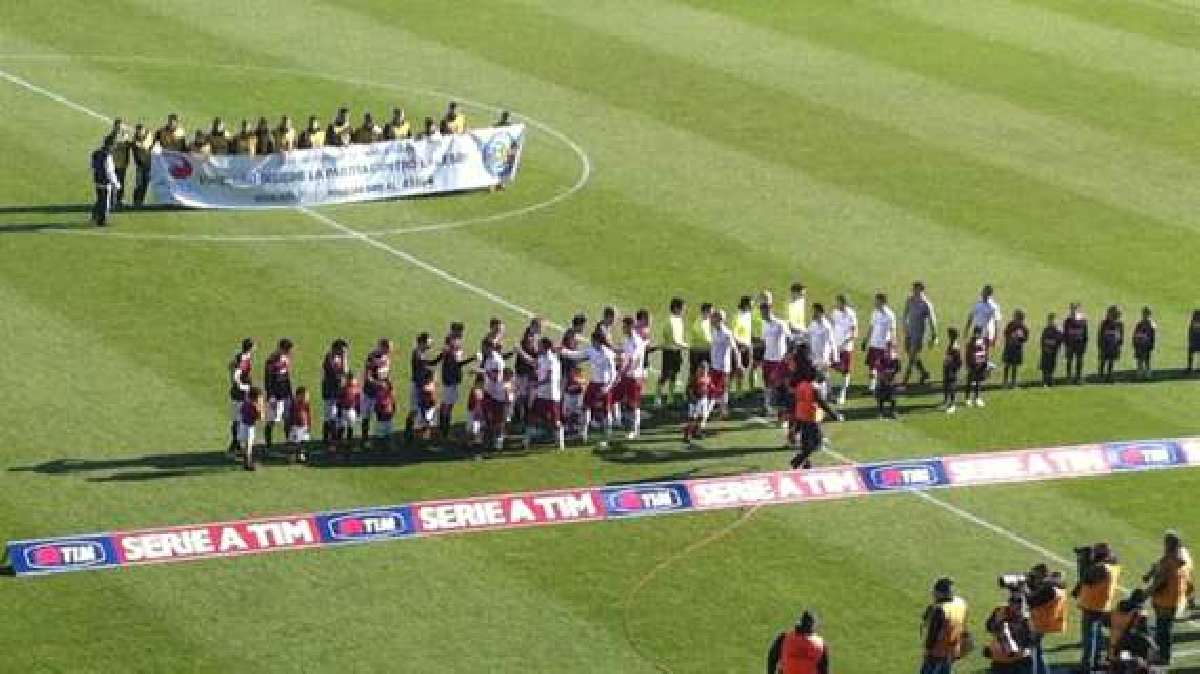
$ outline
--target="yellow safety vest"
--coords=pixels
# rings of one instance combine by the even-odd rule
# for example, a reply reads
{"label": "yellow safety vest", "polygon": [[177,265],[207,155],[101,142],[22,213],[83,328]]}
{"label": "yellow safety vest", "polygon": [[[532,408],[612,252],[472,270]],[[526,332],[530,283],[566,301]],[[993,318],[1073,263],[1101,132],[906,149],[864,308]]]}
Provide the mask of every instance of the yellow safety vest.
{"label": "yellow safety vest", "polygon": [[1121,566],[1117,564],[1108,564],[1103,564],[1108,570],[1108,579],[1102,583],[1086,584],[1081,587],[1078,604],[1081,609],[1098,612],[1107,612],[1112,610],[1113,602],[1115,597],[1121,571]]}

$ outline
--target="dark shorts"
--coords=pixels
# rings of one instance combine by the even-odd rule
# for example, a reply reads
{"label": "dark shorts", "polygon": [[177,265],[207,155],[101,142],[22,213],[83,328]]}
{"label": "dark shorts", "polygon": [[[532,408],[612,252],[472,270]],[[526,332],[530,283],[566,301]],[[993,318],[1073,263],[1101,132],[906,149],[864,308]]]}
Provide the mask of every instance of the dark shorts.
{"label": "dark shorts", "polygon": [[556,427],[561,425],[561,404],[557,401],[542,398],[538,398],[534,400],[533,409],[533,414],[534,418],[548,425]]}
{"label": "dark shorts", "polygon": [[1100,349],[1102,359],[1108,359],[1115,360],[1120,358],[1120,347],[1109,346],[1105,346]]}
{"label": "dark shorts", "polygon": [[1189,353],[1200,352],[1200,340],[1196,339],[1192,339],[1189,343]]}
{"label": "dark shorts", "polygon": [[1140,360],[1144,360],[1149,359],[1153,351],[1153,349],[1149,347],[1135,347],[1134,352],[1136,358]]}
{"label": "dark shorts", "polygon": [[983,381],[987,379],[988,369],[986,363],[983,364],[969,367],[968,372],[969,380],[974,381]]}
{"label": "dark shorts", "polygon": [[750,346],[746,345],[738,345],[737,348],[742,365],[747,368],[751,367],[754,361],[752,359],[752,350]]}
{"label": "dark shorts", "polygon": [[867,350],[866,359],[867,367],[872,370],[877,369],[879,362],[884,358],[886,351],[882,348],[878,348],[872,347]]}
{"label": "dark shorts", "polygon": [[691,349],[689,352],[689,371],[691,372],[696,370],[701,363],[709,363],[711,358],[710,349]]}
{"label": "dark shorts", "polygon": [[1023,362],[1023,349],[1015,346],[1009,346],[1004,349],[1002,360],[1005,365],[1021,365]]}
{"label": "dark shorts", "polygon": [[761,362],[765,356],[765,346],[761,340],[754,340],[752,348],[753,361],[757,363]]}
{"label": "dark shorts", "polygon": [[614,401],[623,403],[628,407],[632,409],[640,409],[644,385],[644,380],[640,378],[635,378],[626,376],[619,381],[613,393],[613,397]]}
{"label": "dark shorts", "polygon": [[807,452],[814,452],[820,449],[822,440],[822,434],[820,424],[813,422],[799,421],[797,424],[800,437],[800,450]]}
{"label": "dark shorts", "polygon": [[958,381],[957,380],[959,375],[959,369],[943,367],[942,376],[944,382],[952,384]]}
{"label": "dark shorts", "polygon": [[662,350],[661,372],[660,381],[669,381],[675,379],[681,370],[682,362],[682,355],[679,350],[667,349]]}
{"label": "dark shorts", "polygon": [[1064,344],[1065,352],[1068,357],[1075,356],[1081,356],[1085,354],[1087,349],[1086,343],[1082,343],[1076,344],[1068,342]]}
{"label": "dark shorts", "polygon": [[1044,353],[1041,355],[1039,367],[1042,372],[1053,372],[1056,367],[1056,354]]}

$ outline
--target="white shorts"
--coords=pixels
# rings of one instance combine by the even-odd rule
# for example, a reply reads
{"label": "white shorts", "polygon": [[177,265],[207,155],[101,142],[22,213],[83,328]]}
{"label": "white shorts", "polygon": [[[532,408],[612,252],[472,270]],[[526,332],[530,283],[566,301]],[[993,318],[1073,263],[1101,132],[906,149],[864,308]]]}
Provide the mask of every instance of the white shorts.
{"label": "white shorts", "polygon": [[310,430],[306,427],[299,426],[295,426],[289,429],[288,436],[289,442],[297,444],[308,442],[311,440]]}
{"label": "white shorts", "polygon": [[428,408],[416,408],[415,422],[418,428],[424,428],[431,427],[435,424],[437,413],[437,406],[432,406]]}
{"label": "white shorts", "polygon": [[443,385],[441,391],[442,405],[452,407],[457,404],[459,393],[459,385],[455,384],[451,385]]}
{"label": "white shorts", "polygon": [[689,404],[688,411],[689,418],[698,419],[711,412],[713,405],[712,400],[708,398],[701,398]]}
{"label": "white shorts", "polygon": [[238,431],[238,438],[239,444],[244,449],[248,447],[252,447],[256,436],[256,426],[239,422]]}
{"label": "white shorts", "polygon": [[337,423],[339,428],[344,429],[352,428],[359,418],[359,414],[357,410],[351,409],[340,409],[337,418]]}
{"label": "white shorts", "polygon": [[288,401],[283,399],[268,398],[265,413],[265,421],[270,422],[283,422],[287,411]]}

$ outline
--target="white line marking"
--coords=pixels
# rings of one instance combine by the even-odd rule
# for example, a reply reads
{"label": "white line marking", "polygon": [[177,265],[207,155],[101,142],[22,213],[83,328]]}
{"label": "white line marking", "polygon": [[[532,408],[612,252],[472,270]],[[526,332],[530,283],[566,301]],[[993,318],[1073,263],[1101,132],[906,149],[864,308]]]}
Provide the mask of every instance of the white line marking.
{"label": "white line marking", "polygon": [[[1015,532],[983,519],[972,513],[950,503],[942,500],[922,490],[911,490],[914,495],[928,502],[936,505],[961,518],[988,530],[1026,548],[1044,556],[1045,558],[1066,566],[1072,566],[1075,561],[1067,559],[1032,541],[1021,536]],[[857,467],[857,462],[831,448],[824,448],[825,453],[846,464]]]}
{"label": "white line marking", "polygon": [[[452,284],[476,294],[523,316],[532,318],[537,315],[533,311],[509,301],[483,288],[476,286],[453,275],[404,251],[372,238],[366,234],[346,226],[322,214],[307,208],[299,208],[297,210],[348,236],[395,256]],[[110,117],[72,101],[0,69],[1,77],[29,90],[47,97],[70,108],[106,122],[112,121]],[[560,331],[564,328],[550,321],[551,326]]]}
{"label": "white line marking", "polygon": [[48,98],[65,106],[104,122],[111,122],[111,118],[87,107],[74,102],[58,94],[45,89],[7,71],[0,70],[0,77],[28,90]]}
{"label": "white line marking", "polygon": [[[341,232],[373,247],[393,255],[450,283],[485,298],[510,310],[529,318],[538,315],[528,308],[518,305],[483,288],[476,286],[453,275],[404,251],[372,238],[368,235],[344,225],[331,218],[308,208],[301,207],[297,210]],[[552,322],[547,323],[561,332],[565,328]]]}
{"label": "white line marking", "polygon": [[[592,173],[591,159],[583,148],[564,133],[545,123],[512,109],[511,113],[566,145],[580,161],[580,174],[569,188],[545,200],[508,211],[451,221],[406,227],[375,230],[358,230],[362,235],[375,236],[443,231],[519,217],[554,205],[574,195],[585,187]],[[143,240],[174,240],[223,243],[244,242],[262,243],[271,242],[334,240],[350,240],[358,237],[346,233],[321,235],[289,234],[225,235],[136,233],[126,232],[103,232],[90,230],[46,230],[42,233],[113,237]],[[501,107],[473,100],[433,89],[353,78],[346,78],[298,69],[244,64],[206,64],[206,67],[248,71],[256,71],[310,77],[339,83],[420,93],[456,100],[465,105],[494,112],[502,111]],[[107,62],[189,66],[193,64],[176,60],[151,57],[54,54],[0,54],[0,59],[45,61],[74,59]],[[107,122],[110,118],[8,73],[4,73],[4,78],[58,102]]]}

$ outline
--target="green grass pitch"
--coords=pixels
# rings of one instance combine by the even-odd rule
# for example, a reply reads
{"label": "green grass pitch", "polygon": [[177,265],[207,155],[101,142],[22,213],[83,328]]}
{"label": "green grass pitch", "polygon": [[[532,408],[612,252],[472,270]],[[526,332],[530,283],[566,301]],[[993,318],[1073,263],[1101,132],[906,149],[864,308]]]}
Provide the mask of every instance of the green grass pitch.
{"label": "green grass pitch", "polygon": [[[925,279],[944,323],[960,325],[981,283],[994,282],[1004,309],[1025,308],[1033,323],[1079,299],[1095,322],[1103,305],[1153,306],[1160,326],[1159,382],[991,393],[987,409],[933,414],[934,395],[904,397],[913,410],[897,423],[861,418],[829,428],[834,447],[855,461],[1195,434],[1200,389],[1173,372],[1183,364],[1185,321],[1200,301],[1199,7],[1190,0],[785,1],[649,0],[426,3],[366,0],[157,1],[150,0],[7,2],[0,33],[0,480],[0,537],[5,540],[502,492],[783,468],[778,434],[737,418],[700,451],[684,452],[672,426],[635,444],[493,459],[312,467],[274,465],[247,475],[217,457],[226,440],[225,364],[241,337],[296,340],[301,381],[313,385],[328,340],[349,337],[358,363],[370,340],[390,334],[405,353],[415,333],[464,319],[474,340],[492,315],[519,325],[523,316],[470,289],[479,288],[558,322],[606,303],[662,314],[671,295],[729,306],[742,294],[804,280],[817,301],[847,291],[864,306],[878,288],[899,299],[912,279]],[[1194,470],[946,491],[934,497],[1014,535],[1010,538],[915,494],[486,534],[24,580],[0,577],[0,671],[180,672],[760,672],[768,640],[807,606],[820,613],[839,673],[916,672],[919,618],[932,579],[949,573],[972,604],[972,629],[1002,596],[994,576],[1042,561],[1033,544],[1067,558],[1072,545],[1108,539],[1136,575],[1155,558],[1164,528],[1200,534]],[[174,110],[191,130],[213,118],[329,116],[340,103],[381,116],[400,103],[415,118],[440,111],[450,96],[466,102],[471,125],[489,123],[498,107],[534,121],[519,182],[507,192],[319,208],[320,219],[300,212],[119,212],[103,236],[87,229],[88,155],[107,127],[74,106],[154,124]],[[1053,642],[1056,662],[1075,661],[1075,619],[1070,634]],[[1199,671],[1200,653],[1180,643],[1179,671]],[[331,220],[384,246],[339,235]],[[1196,625],[1183,624],[1181,640],[1200,639]],[[975,655],[960,669],[981,672],[986,663]]]}

